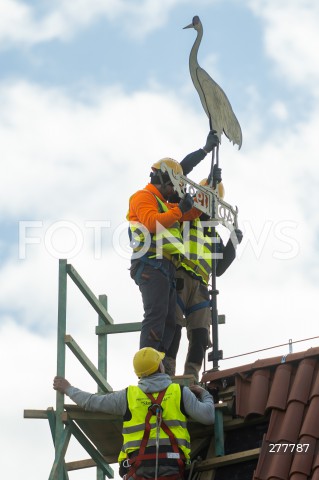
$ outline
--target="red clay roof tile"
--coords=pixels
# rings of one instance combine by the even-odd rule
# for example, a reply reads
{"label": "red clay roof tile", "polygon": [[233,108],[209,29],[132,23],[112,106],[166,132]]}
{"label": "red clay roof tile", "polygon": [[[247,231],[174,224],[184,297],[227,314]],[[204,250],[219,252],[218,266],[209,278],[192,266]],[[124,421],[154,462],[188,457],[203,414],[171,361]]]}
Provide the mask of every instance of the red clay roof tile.
{"label": "red clay roof tile", "polygon": [[222,390],[224,385],[235,385],[235,410],[237,416],[246,418],[252,415],[269,416],[268,428],[264,439],[256,468],[253,476],[254,480],[319,480],[319,348],[313,348],[304,352],[300,352],[282,357],[276,357],[260,360],[250,364],[222,371],[208,371],[204,373],[202,381],[217,386]]}

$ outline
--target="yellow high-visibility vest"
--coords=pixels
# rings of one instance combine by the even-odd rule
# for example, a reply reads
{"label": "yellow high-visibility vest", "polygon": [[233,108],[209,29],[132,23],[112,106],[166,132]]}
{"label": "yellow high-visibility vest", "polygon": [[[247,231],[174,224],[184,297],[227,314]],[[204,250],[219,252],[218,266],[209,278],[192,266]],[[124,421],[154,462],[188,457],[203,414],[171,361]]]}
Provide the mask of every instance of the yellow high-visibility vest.
{"label": "yellow high-visibility vest", "polygon": [[185,258],[182,259],[181,264],[183,268],[194,273],[202,279],[205,284],[207,284],[212,270],[212,251],[213,247],[212,242],[217,241],[217,254],[219,249],[218,244],[219,236],[216,231],[216,238],[212,239],[204,235],[204,229],[200,219],[195,219],[189,223],[189,231],[185,232],[184,229],[184,240]]}
{"label": "yellow high-visibility vest", "polygon": [[[151,401],[145,393],[137,386],[129,386],[127,390],[127,395],[128,409],[131,415],[131,419],[123,421],[123,446],[118,458],[119,462],[127,458],[130,453],[139,449],[144,435],[145,427],[145,420]],[[182,413],[180,408],[181,400],[181,389],[180,385],[172,383],[168,387],[161,403],[162,411],[162,418],[173,434],[176,439],[179,448],[184,453],[186,461],[190,456],[190,438],[187,426],[186,416]],[[156,418],[154,414],[150,419],[150,424],[151,428],[147,447],[156,445]],[[160,446],[171,446],[171,441],[166,433],[160,428],[159,441]],[[151,393],[156,400],[158,393]]]}
{"label": "yellow high-visibility vest", "polygon": [[[137,222],[130,222],[131,240],[130,244],[134,252],[137,252],[144,248],[146,253],[151,252],[150,258],[160,258],[166,254],[171,255],[182,255],[184,252],[184,248],[180,225],[180,223],[176,221],[172,226],[167,229],[163,227],[156,233],[150,233],[145,226]],[[157,201],[160,213],[168,212],[168,207],[155,195],[154,195]]]}

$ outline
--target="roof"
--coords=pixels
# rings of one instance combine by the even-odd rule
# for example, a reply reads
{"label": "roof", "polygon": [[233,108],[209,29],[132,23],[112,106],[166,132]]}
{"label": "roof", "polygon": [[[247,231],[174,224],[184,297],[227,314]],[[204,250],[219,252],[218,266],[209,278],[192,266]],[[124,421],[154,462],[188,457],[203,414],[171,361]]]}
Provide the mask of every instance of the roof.
{"label": "roof", "polygon": [[210,387],[216,387],[221,390],[227,385],[234,385],[235,405],[235,415],[247,419],[254,417],[267,415],[269,419],[268,426],[262,442],[261,450],[253,477],[254,480],[278,479],[283,480],[319,480],[319,348],[312,348],[306,351],[257,361],[250,364],[222,371],[208,371],[204,373],[202,381],[207,382]]}

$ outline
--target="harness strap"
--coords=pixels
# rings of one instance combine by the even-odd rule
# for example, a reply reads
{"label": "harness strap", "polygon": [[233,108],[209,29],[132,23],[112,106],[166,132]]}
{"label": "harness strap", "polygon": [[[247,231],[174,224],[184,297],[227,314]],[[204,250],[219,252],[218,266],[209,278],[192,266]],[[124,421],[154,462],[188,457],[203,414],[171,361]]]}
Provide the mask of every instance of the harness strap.
{"label": "harness strap", "polygon": [[207,300],[194,305],[188,309],[185,310],[186,317],[188,314],[189,316],[189,314],[201,309],[206,308],[211,306],[211,302],[208,300]]}
{"label": "harness strap", "polygon": [[[166,424],[164,420],[162,420],[161,423],[161,428],[168,436],[170,440],[172,446],[173,452],[178,455],[180,451],[178,445],[176,437],[175,437],[170,429]],[[184,470],[184,463],[181,457],[181,455],[178,456],[177,460],[176,458],[180,472],[181,476],[182,475]],[[150,393],[146,393],[146,394],[151,400],[155,401],[154,397]],[[160,401],[159,403],[157,398],[156,402],[160,404],[161,403],[163,396]],[[166,390],[166,388],[164,392],[165,394]]]}
{"label": "harness strap", "polygon": [[211,307],[211,303],[210,300],[204,301],[201,302],[194,305],[187,309],[184,303],[180,297],[178,293],[177,296],[177,304],[180,308],[185,316],[187,316],[192,313],[198,310],[205,308]]}
{"label": "harness strap", "polygon": [[182,300],[179,295],[178,293],[176,297],[176,298],[178,306],[179,306],[183,313],[184,314],[186,309],[185,306],[184,302]]}
{"label": "harness strap", "polygon": [[[170,458],[169,453],[170,452],[145,454],[145,451],[149,438],[151,428],[150,419],[154,414],[153,406],[160,407],[167,389],[167,388],[159,393],[157,399],[150,393],[145,393],[152,402],[147,413],[145,420],[145,428],[138,455],[128,460],[128,463],[131,467],[124,478],[135,478],[133,479],[138,480],[142,477],[137,476],[136,472],[143,460]],[[179,449],[177,441],[172,432],[162,419],[160,427],[168,436],[172,445],[173,457],[178,462],[179,474],[162,477],[157,477],[157,480],[176,480],[183,477],[184,469],[184,460],[185,458],[183,454]]]}
{"label": "harness strap", "polygon": [[144,268],[146,264],[150,265],[156,270],[160,271],[170,282],[171,288],[175,288],[176,287],[176,283],[175,278],[171,278],[169,271],[165,266],[161,265],[161,262],[157,263],[158,261],[157,259],[148,257],[145,255],[139,259],[140,263],[136,271],[135,276],[134,278],[137,284],[139,284]]}
{"label": "harness strap", "polygon": [[[158,458],[163,459],[177,459],[178,457],[183,456],[180,452],[176,453],[167,452],[163,452],[158,454]],[[142,460],[151,460],[155,459],[156,455],[156,453],[148,453],[144,454],[138,454],[138,458]],[[129,465],[133,465],[135,463],[137,456],[129,459],[128,462]],[[173,457],[172,455],[176,455],[176,458],[175,456]]]}
{"label": "harness strap", "polygon": [[[129,471],[127,475],[135,478],[135,473],[142,461],[141,456],[145,455],[145,449],[147,445],[149,438],[150,432],[151,430],[150,419],[154,414],[150,407],[145,419],[145,425],[144,434],[140,445],[139,454],[133,459],[134,463]],[[166,392],[167,389],[160,391],[156,401],[152,394],[145,393],[150,399],[152,403],[150,406],[151,407],[154,403],[160,406]],[[128,462],[131,463],[131,461]]]}

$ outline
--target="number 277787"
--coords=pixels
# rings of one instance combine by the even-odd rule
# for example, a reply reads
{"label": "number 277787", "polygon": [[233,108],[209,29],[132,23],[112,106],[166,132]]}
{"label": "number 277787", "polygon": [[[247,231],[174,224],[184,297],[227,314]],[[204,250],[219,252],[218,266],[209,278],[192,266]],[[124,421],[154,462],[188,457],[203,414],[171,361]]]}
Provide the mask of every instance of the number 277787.
{"label": "number 277787", "polygon": [[304,443],[270,443],[269,446],[269,453],[290,453],[294,452],[301,453],[305,453],[308,451],[309,447],[310,444]]}

